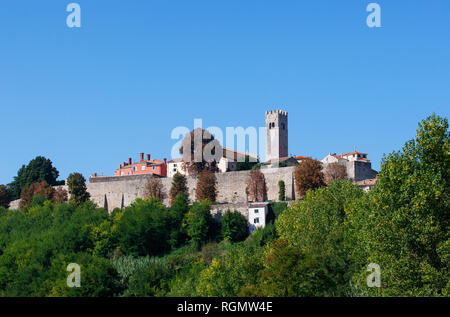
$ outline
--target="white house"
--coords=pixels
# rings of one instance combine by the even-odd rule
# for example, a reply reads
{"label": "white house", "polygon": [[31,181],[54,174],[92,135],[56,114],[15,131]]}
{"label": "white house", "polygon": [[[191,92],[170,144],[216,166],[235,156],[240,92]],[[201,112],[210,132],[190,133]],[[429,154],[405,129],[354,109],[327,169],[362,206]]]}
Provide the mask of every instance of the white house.
{"label": "white house", "polygon": [[349,161],[363,161],[370,162],[370,161],[367,157],[368,154],[366,153],[362,153],[355,150],[355,151],[347,153],[346,153],[339,155],[343,158],[348,160]]}
{"label": "white house", "polygon": [[183,167],[184,165],[183,159],[181,158],[175,158],[167,163],[167,177],[173,177],[177,172],[183,175],[187,175],[188,174]]}
{"label": "white house", "polygon": [[266,224],[267,220],[268,210],[268,203],[266,202],[256,202],[258,203],[253,203],[249,204],[249,214],[248,218],[249,224],[249,230],[251,233],[255,231],[258,227],[264,228]]}
{"label": "white house", "polygon": [[356,182],[356,186],[357,185],[361,188],[366,192],[367,192],[375,186],[377,181],[377,178],[373,178],[375,179],[368,179]]}
{"label": "white house", "polygon": [[224,157],[222,157],[219,162],[217,166],[220,171],[220,172],[235,171],[237,166],[237,162],[235,160]]}
{"label": "white house", "polygon": [[336,153],[332,154],[329,154],[324,158],[320,161],[324,164],[337,163],[339,163],[345,165],[345,164],[348,160],[347,159],[342,157],[341,155],[337,155]]}
{"label": "white house", "polygon": [[237,167],[237,163],[240,162],[245,162],[246,155],[247,156],[248,156],[255,162],[259,159],[255,155],[248,153],[243,153],[232,150],[224,147],[223,150],[223,155],[218,164],[218,169],[222,172],[235,171]]}

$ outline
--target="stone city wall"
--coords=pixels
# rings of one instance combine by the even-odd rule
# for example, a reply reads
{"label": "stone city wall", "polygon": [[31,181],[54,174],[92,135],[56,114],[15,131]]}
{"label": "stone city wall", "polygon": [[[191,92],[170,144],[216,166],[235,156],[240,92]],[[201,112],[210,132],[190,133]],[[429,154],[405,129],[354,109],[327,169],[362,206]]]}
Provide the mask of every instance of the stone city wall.
{"label": "stone city wall", "polygon": [[[148,179],[156,176],[146,175],[131,175],[133,176],[107,177],[95,177],[90,179],[86,185],[92,201],[99,207],[106,207],[110,212],[116,208],[121,208],[129,206],[137,198],[143,198]],[[216,173],[218,194],[217,197],[217,205],[213,205],[212,210],[213,214],[220,210],[224,212],[230,207],[229,209],[240,211],[244,216],[248,216],[247,202],[248,200],[245,192],[246,184],[250,171],[234,171],[236,172]],[[278,182],[282,179],[285,183],[286,193],[285,191],[286,200],[296,200],[295,193],[294,172],[295,166],[290,167],[276,168],[264,168],[260,170],[265,176],[268,192],[268,201],[277,201],[279,189]],[[358,162],[346,162],[347,174],[352,181],[358,181],[366,179],[371,179],[376,177],[377,172],[371,168],[370,163]],[[195,193],[197,181],[197,176],[187,176],[187,185],[189,193],[189,199],[195,202]],[[172,182],[172,178],[161,177],[161,181],[168,195]],[[18,209],[20,199],[10,203],[10,209]],[[169,200],[168,198],[163,201],[164,205],[169,205]],[[68,186],[63,186],[66,190]]]}
{"label": "stone city wall", "polygon": [[[142,198],[144,194],[145,188],[149,175],[136,176],[108,177],[103,177],[91,178],[87,185],[87,189],[91,196],[92,201],[96,203],[99,207],[104,207],[106,197],[106,204],[110,212],[114,209],[128,206],[138,197]],[[216,173],[218,194],[217,199],[217,203],[247,203],[247,199],[245,191],[247,181],[250,171],[237,171],[239,172]],[[293,176],[294,167],[286,167],[282,168],[272,168],[262,169],[261,171],[265,176],[268,192],[268,200],[274,201],[278,199],[278,193],[279,189],[278,184],[279,180],[283,180],[285,183],[287,199],[295,199],[295,194]],[[189,192],[189,197],[191,201],[195,201],[195,193],[197,180],[196,176],[187,176],[187,184]],[[172,178],[160,178],[167,194],[170,190]],[[168,197],[163,203],[169,205]]]}

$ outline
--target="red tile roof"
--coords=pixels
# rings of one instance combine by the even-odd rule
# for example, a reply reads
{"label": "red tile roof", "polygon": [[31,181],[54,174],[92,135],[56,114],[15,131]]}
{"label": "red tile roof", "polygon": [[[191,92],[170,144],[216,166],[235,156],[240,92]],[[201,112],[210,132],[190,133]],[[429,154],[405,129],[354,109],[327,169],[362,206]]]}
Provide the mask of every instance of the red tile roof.
{"label": "red tile roof", "polygon": [[335,158],[343,160],[347,160],[348,162],[348,159],[344,158],[340,155],[332,154],[331,156],[335,157]]}
{"label": "red tile roof", "polygon": [[354,154],[368,155],[367,153],[357,152],[359,151],[354,151],[352,152],[341,154],[341,156],[353,155]]}
{"label": "red tile roof", "polygon": [[175,158],[167,162],[170,163],[174,163],[183,162],[183,158],[181,157],[179,158]]}
{"label": "red tile roof", "polygon": [[232,157],[236,160],[237,160],[237,156],[239,156],[243,157],[247,156],[255,158],[257,158],[257,156],[249,153],[245,153],[245,154],[234,150],[223,147],[223,157],[227,158],[227,154],[230,153]]}
{"label": "red tile roof", "polygon": [[356,182],[357,185],[360,186],[374,186],[376,184],[377,180],[377,178],[373,178],[375,179],[368,179]]}
{"label": "red tile roof", "polygon": [[295,158],[296,160],[307,159],[313,159],[311,157],[300,155],[301,156],[296,156]]}
{"label": "red tile roof", "polygon": [[269,204],[267,202],[264,202],[260,203],[251,203],[249,204],[250,208],[258,208],[265,207]]}

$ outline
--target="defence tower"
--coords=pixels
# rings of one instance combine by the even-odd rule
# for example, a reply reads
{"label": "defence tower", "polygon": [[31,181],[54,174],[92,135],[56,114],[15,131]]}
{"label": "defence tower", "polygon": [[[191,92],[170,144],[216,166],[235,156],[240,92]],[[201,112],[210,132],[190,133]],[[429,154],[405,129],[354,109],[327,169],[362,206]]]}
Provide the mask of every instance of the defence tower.
{"label": "defence tower", "polygon": [[265,111],[266,137],[266,161],[277,160],[284,157],[288,157],[288,115],[286,111],[280,110]]}

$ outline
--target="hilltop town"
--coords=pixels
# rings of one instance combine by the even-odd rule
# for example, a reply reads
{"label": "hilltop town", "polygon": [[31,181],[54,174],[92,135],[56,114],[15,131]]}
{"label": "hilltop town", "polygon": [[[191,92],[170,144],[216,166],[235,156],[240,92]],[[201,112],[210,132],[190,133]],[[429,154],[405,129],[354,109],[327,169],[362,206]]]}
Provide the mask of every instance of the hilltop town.
{"label": "hilltop town", "polygon": [[[313,158],[303,155],[289,155],[288,140],[288,112],[281,110],[265,111],[265,129],[266,145],[265,162],[259,162],[257,154],[243,153],[223,147],[221,157],[217,164],[216,180],[217,192],[216,200],[211,207],[211,212],[215,217],[220,216],[228,210],[237,210],[248,220],[250,229],[265,226],[269,202],[279,201],[279,183],[283,182],[285,188],[284,199],[289,204],[297,199],[294,173],[296,168],[301,162]],[[169,193],[174,175],[178,173],[186,176],[189,199],[195,202],[197,182],[197,174],[189,172],[186,161],[183,157],[170,160],[152,158],[150,154],[140,153],[139,159],[135,161],[130,158],[119,165],[112,176],[107,176],[92,174],[86,187],[92,201],[100,207],[104,207],[110,212],[117,208],[122,209],[130,205],[138,198],[146,197],[146,187],[150,178],[159,178],[165,192]],[[343,167],[344,173],[339,178],[346,178],[367,191],[376,183],[377,171],[373,170],[367,153],[355,151],[340,154],[330,153],[320,161],[324,174],[331,167],[338,165]],[[265,201],[253,201],[248,197],[246,185],[251,169],[243,170],[238,170],[238,163],[250,158],[256,162],[258,168],[264,176],[267,189]],[[19,208],[20,199],[10,203],[10,210]],[[168,197],[161,200],[166,206],[170,206],[170,201]],[[68,190],[67,185],[56,186]]]}
{"label": "hilltop town", "polygon": [[[258,160],[255,154],[238,152],[232,149],[223,148],[223,154],[216,166],[218,170],[216,174],[218,191],[216,202],[212,205],[211,212],[215,215],[221,215],[227,210],[238,210],[251,222],[258,221],[257,226],[264,226],[265,220],[264,213],[259,217],[255,217],[254,212],[258,212],[258,208],[267,210],[268,202],[279,200],[279,181],[285,182],[285,198],[288,202],[296,200],[296,193],[294,173],[295,167],[303,161],[311,158],[304,155],[289,155],[288,140],[288,112],[280,110],[274,110],[265,112],[266,144],[266,161],[258,164],[261,171],[264,175],[267,187],[267,201],[250,201],[246,192],[246,181],[249,176],[250,170],[237,171],[238,162],[245,160],[246,156]],[[168,161],[165,157],[161,160],[154,158],[149,154],[141,153],[139,159],[135,161],[130,158],[119,165],[113,176],[102,176],[95,174],[90,176],[87,188],[92,200],[99,206],[107,208],[110,212],[116,208],[124,209],[137,199],[145,196],[145,188],[149,178],[154,177],[160,178],[165,191],[169,192],[173,177],[177,172],[186,176],[189,198],[194,201],[196,196],[197,175],[191,175],[183,158],[178,158]],[[340,154],[330,153],[320,161],[325,172],[330,165],[338,164],[345,167],[345,177],[367,191],[376,183],[377,172],[373,170],[367,153],[355,151]],[[169,199],[165,198],[163,203],[169,206]]]}

